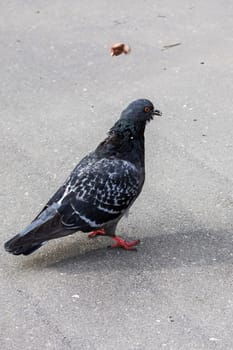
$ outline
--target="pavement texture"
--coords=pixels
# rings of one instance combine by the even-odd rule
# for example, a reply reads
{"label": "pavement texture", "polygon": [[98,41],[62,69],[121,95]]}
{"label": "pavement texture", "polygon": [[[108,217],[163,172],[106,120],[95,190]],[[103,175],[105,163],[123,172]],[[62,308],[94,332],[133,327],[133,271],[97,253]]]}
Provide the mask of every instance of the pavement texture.
{"label": "pavement texture", "polygon": [[[164,0],[126,1],[12,1],[1,3],[0,22],[0,129],[1,221],[0,242],[0,350],[34,349],[151,350],[158,349],[181,350],[233,349],[233,160],[233,111],[232,102],[233,80],[233,1]],[[159,118],[149,124],[146,131],[146,167],[147,177],[143,192],[132,208],[128,219],[122,219],[117,232],[130,239],[140,238],[142,242],[137,252],[106,249],[111,240],[102,237],[90,240],[82,233],[51,242],[29,257],[16,257],[6,253],[2,243],[26,226],[65,179],[78,161],[102,140],[125,106],[134,99],[146,97],[152,100],[157,108],[163,111],[163,118]],[[132,54],[111,58],[108,48],[120,40],[132,46]]]}

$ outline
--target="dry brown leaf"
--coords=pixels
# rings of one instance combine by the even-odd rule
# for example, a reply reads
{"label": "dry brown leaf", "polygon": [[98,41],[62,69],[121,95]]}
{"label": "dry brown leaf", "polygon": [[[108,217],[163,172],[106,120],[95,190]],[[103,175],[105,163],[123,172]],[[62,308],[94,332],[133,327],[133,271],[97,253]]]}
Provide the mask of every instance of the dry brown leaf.
{"label": "dry brown leaf", "polygon": [[123,54],[121,53],[128,54],[131,50],[130,46],[123,43],[117,43],[113,45],[110,50],[111,56],[117,56]]}

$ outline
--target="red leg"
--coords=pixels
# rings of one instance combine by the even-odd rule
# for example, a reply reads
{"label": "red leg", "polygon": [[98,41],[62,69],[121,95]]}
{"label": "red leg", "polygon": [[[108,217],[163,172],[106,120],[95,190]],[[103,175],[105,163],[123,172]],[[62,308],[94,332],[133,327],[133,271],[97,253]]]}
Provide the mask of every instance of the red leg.
{"label": "red leg", "polygon": [[98,229],[94,231],[91,231],[88,235],[89,238],[94,237],[98,235],[105,235],[105,233],[104,229]]}
{"label": "red leg", "polygon": [[113,237],[112,238],[117,242],[110,247],[115,248],[119,247],[127,250],[136,250],[135,245],[139,244],[140,242],[140,240],[136,240],[129,242],[127,242],[123,239],[117,236]]}

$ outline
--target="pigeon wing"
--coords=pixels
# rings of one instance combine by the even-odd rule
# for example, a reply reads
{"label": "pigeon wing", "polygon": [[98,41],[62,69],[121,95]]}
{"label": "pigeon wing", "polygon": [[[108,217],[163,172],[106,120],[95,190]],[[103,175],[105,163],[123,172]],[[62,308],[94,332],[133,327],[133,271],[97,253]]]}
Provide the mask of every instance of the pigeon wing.
{"label": "pigeon wing", "polygon": [[140,192],[142,185],[139,172],[135,166],[130,162],[118,159],[110,159],[104,158],[93,162],[89,162],[83,167],[77,167],[72,173],[66,184],[63,194],[59,200],[60,205],[58,211],[61,215],[62,224],[66,229],[79,230],[86,232],[102,226],[107,223],[120,218],[136,198]]}
{"label": "pigeon wing", "polygon": [[78,163],[64,183],[52,196],[48,201],[41,211],[37,215],[34,219],[33,221],[37,220],[38,218],[47,208],[60,201],[65,197],[66,197],[70,189],[70,185],[71,179],[77,178],[76,177],[80,170],[88,166],[93,163],[94,159],[94,155],[91,153],[85,157]]}

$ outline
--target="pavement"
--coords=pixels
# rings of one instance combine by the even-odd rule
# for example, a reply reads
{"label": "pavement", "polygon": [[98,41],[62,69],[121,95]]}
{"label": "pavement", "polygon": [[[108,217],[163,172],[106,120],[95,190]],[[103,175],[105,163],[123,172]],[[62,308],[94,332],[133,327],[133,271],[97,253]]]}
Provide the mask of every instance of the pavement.
{"label": "pavement", "polygon": [[[232,27],[233,5],[231,1],[166,0],[124,1],[61,1],[12,1],[2,3],[0,17],[0,129],[1,221],[0,240],[0,350],[32,349],[151,350],[184,350],[233,349],[233,160],[233,109],[232,105],[233,77],[233,46]],[[102,140],[125,106],[134,99],[146,97],[152,100],[157,108],[163,111],[163,116],[148,125],[146,132],[146,182],[143,192],[132,208],[129,217],[122,220],[117,231],[129,239],[140,238],[142,242],[136,252],[108,249],[109,238],[89,239],[82,233],[51,242],[30,256],[18,257],[5,253],[2,243],[26,226],[65,179],[78,161]],[[131,54],[111,58],[109,50],[112,44],[122,41],[132,46]]]}

